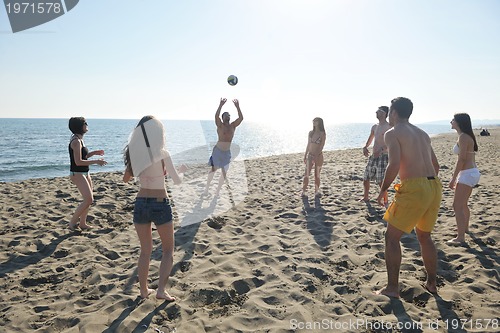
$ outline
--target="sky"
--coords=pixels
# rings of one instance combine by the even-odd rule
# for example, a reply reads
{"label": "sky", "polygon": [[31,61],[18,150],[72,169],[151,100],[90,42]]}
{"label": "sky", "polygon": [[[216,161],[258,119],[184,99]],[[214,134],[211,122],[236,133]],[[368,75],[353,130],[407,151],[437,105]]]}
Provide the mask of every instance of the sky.
{"label": "sky", "polygon": [[[67,118],[78,115],[88,118],[137,119],[149,113],[163,119],[212,119],[221,97],[229,99],[223,109],[236,118],[236,109],[230,100],[238,98],[246,120],[281,122],[285,124],[301,123],[320,116],[328,123],[373,122],[377,106],[390,105],[391,99],[403,95],[414,102],[414,112],[410,120],[414,123],[451,119],[455,112],[468,112],[473,119],[500,119],[500,1],[494,0],[227,0],[168,1],[163,0],[81,0],[75,8],[55,20],[23,32],[12,33],[4,6],[0,7],[0,118]],[[239,82],[236,86],[228,85],[226,79],[231,74],[238,76]]]}

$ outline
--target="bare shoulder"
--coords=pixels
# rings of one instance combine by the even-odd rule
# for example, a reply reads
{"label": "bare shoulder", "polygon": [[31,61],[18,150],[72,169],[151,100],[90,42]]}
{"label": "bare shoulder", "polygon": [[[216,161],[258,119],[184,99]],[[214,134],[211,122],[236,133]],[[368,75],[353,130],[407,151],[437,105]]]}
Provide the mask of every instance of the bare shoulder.
{"label": "bare shoulder", "polygon": [[73,139],[72,137],[70,144],[73,149],[79,148],[81,147],[81,143],[79,138],[74,137]]}
{"label": "bare shoulder", "polygon": [[458,138],[458,141],[460,146],[464,146],[466,144],[472,143],[473,141],[473,140],[469,135],[465,133],[461,133]]}

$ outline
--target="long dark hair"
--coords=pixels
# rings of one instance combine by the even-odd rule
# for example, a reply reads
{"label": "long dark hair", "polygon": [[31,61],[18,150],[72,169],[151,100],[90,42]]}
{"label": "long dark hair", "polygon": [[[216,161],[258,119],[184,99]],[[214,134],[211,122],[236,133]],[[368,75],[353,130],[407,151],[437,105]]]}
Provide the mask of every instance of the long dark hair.
{"label": "long dark hair", "polygon": [[[123,152],[123,160],[126,167],[126,171],[127,171],[133,176],[134,176],[133,172],[130,158],[129,145],[127,144],[124,149]],[[154,116],[148,115],[149,116],[144,116],[139,122],[136,127],[136,128],[140,126],[150,120],[154,118]]]}
{"label": "long dark hair", "polygon": [[[313,119],[313,123],[314,121],[318,121],[319,123],[318,128],[321,132],[325,132],[324,123],[322,118],[318,117],[317,117]],[[313,126],[313,130],[310,132],[314,131],[314,124]]]}
{"label": "long dark hair", "polygon": [[478,151],[478,146],[473,132],[472,127],[470,116],[466,113],[458,113],[454,115],[454,119],[458,126],[461,132],[468,134],[473,140],[474,142],[474,151]]}

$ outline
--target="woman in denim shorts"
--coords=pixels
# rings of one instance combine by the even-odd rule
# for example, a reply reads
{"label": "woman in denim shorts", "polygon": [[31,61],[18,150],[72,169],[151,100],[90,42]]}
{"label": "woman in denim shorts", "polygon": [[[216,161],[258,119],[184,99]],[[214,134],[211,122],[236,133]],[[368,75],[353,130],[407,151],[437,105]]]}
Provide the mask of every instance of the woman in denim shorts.
{"label": "woman in denim shorts", "polygon": [[165,178],[167,174],[172,178],[175,184],[180,184],[186,167],[182,165],[177,172],[168,153],[165,148],[165,134],[163,124],[157,119],[152,116],[144,116],[130,136],[129,142],[124,151],[124,162],[126,167],[123,179],[124,182],[128,182],[134,176],[138,178],[140,184],[140,188],[135,201],[133,222],[139,239],[141,248],[138,263],[138,273],[141,298],[146,298],[156,290],[148,288],[148,276],[150,260],[152,249],[152,226],[151,222],[155,223],[162,245],[162,257],[160,265],[158,288],[156,292],[156,298],[171,301],[175,300],[165,289],[173,264],[174,238],[174,231],[172,219],[172,211],[165,185]]}

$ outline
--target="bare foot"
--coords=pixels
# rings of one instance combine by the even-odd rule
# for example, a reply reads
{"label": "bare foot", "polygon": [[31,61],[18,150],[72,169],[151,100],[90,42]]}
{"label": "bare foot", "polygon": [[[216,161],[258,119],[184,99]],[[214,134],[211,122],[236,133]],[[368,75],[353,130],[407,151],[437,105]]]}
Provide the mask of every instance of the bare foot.
{"label": "bare foot", "polygon": [[426,284],[422,284],[422,287],[430,293],[433,294],[437,294],[437,290],[436,286],[430,286],[427,282]]}
{"label": "bare foot", "polygon": [[165,300],[171,302],[175,301],[176,300],[175,297],[170,296],[168,292],[162,292],[158,291],[155,298]]}
{"label": "bare foot", "polygon": [[377,295],[382,295],[395,298],[399,298],[399,292],[397,291],[388,291],[387,288],[384,288],[382,289],[375,292],[373,292]]}
{"label": "bare foot", "polygon": [[93,228],[92,226],[85,224],[83,225],[79,225],[79,228],[83,230],[89,230]]}
{"label": "bare foot", "polygon": [[369,202],[370,201],[369,198],[368,198],[362,197],[364,198],[361,198],[357,201],[360,202]]}
{"label": "bare foot", "polygon": [[460,240],[456,238],[455,238],[453,239],[452,239],[448,241],[447,242],[448,245],[466,245],[465,240]]}
{"label": "bare foot", "polygon": [[69,223],[69,227],[68,225],[69,230],[74,231],[76,231],[77,227],[78,228],[77,224],[72,224],[70,221]]}
{"label": "bare foot", "polygon": [[146,295],[145,293],[144,295],[141,291],[141,295],[140,295],[142,299],[145,299],[149,297],[155,290],[153,289],[148,288],[147,291]]}

